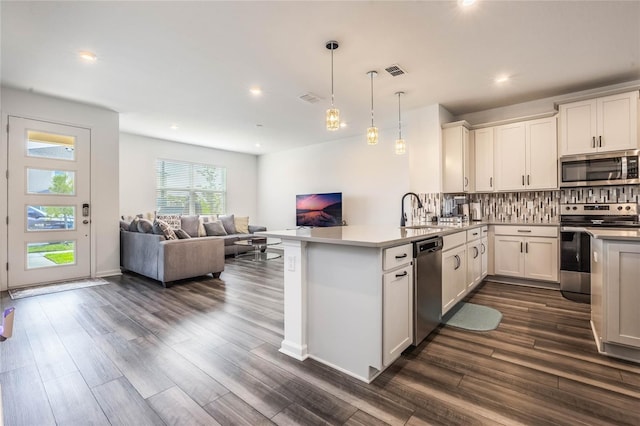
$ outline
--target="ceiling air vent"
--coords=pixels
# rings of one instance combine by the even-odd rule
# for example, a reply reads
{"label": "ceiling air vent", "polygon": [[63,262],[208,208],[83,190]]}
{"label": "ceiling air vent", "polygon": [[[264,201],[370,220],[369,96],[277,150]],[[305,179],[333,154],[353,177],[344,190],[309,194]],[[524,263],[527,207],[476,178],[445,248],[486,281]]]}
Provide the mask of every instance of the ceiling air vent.
{"label": "ceiling air vent", "polygon": [[394,77],[405,74],[407,73],[397,64],[394,64],[384,69],[392,76]]}
{"label": "ceiling air vent", "polygon": [[320,97],[312,93],[308,92],[298,97],[302,100],[309,103],[313,104],[318,102],[322,99]]}

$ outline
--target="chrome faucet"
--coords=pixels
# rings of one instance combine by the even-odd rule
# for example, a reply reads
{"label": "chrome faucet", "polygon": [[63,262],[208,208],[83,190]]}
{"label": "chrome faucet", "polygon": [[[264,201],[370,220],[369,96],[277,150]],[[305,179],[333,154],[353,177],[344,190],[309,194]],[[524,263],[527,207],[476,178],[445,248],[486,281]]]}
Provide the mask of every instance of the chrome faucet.
{"label": "chrome faucet", "polygon": [[417,194],[412,192],[407,192],[409,193],[404,194],[401,201],[401,219],[400,226],[403,227],[406,225],[406,219],[407,221],[406,215],[404,209],[404,200],[408,195],[412,195],[415,196],[418,202],[418,208],[423,208],[423,205],[420,200]]}

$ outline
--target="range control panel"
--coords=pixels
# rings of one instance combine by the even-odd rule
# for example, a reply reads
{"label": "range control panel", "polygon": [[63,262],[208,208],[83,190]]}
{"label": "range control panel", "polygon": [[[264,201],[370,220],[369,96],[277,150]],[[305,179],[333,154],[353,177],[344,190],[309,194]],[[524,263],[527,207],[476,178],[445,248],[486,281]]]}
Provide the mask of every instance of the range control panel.
{"label": "range control panel", "polygon": [[596,203],[592,204],[560,204],[560,215],[613,215],[617,216],[628,215],[638,215],[638,204],[634,203],[625,203],[607,204]]}

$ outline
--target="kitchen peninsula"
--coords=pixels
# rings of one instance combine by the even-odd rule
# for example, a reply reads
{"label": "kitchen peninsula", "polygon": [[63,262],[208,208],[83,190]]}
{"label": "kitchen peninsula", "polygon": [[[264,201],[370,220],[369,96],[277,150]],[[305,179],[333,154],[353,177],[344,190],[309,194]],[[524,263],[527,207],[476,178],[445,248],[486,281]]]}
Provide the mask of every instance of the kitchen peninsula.
{"label": "kitchen peninsula", "polygon": [[299,360],[312,358],[366,382],[370,382],[397,358],[412,343],[413,318],[413,242],[437,235],[442,236],[481,227],[481,223],[449,228],[432,227],[404,228],[389,226],[351,226],[263,232],[258,234],[282,239],[284,248],[284,338],[280,351]]}

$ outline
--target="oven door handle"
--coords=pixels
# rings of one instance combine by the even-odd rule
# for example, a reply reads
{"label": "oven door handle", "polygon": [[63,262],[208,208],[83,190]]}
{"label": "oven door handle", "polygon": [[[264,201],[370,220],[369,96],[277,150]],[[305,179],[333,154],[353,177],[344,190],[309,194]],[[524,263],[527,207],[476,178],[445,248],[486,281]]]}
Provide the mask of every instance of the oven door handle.
{"label": "oven door handle", "polygon": [[586,229],[582,227],[576,227],[566,226],[562,226],[560,230],[562,232],[586,232]]}

